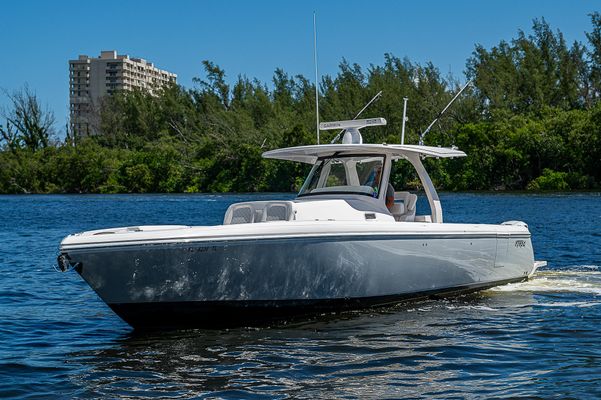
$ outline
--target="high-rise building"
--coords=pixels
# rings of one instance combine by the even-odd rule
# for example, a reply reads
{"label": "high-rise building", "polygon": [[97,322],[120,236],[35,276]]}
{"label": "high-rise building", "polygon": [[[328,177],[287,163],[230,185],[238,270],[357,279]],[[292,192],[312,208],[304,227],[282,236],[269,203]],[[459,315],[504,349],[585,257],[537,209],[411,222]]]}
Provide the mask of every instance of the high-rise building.
{"label": "high-rise building", "polygon": [[123,90],[128,91],[136,88],[148,91],[152,93],[163,85],[176,81],[177,75],[155,67],[152,63],[140,58],[131,58],[127,55],[118,55],[116,51],[102,51],[99,58],[91,58],[86,55],[81,55],[75,60],[69,60],[70,118],[70,127],[72,132],[79,136],[84,136],[98,133],[98,108],[103,97],[111,94],[116,91]]}

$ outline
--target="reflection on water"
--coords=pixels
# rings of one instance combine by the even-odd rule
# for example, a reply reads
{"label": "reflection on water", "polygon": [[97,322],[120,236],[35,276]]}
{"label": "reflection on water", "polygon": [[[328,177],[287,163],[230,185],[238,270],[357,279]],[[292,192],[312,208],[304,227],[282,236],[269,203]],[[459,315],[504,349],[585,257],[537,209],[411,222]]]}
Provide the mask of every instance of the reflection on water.
{"label": "reflection on water", "polygon": [[457,298],[416,302],[374,310],[323,315],[309,320],[258,329],[241,329],[216,331],[194,330],[140,334],[134,332],[108,309],[75,273],[57,274],[52,268],[59,240],[68,233],[112,226],[148,224],[218,224],[230,202],[274,198],[270,195],[200,196],[0,196],[0,209],[9,210],[0,221],[0,397],[70,397],[257,398],[388,398],[411,397],[436,398],[536,397],[541,398],[601,398],[601,211],[599,194],[556,196],[442,194],[446,221],[497,222],[513,219],[525,220],[532,231],[536,258],[549,261],[549,266],[537,272],[532,281],[504,286]]}
{"label": "reflection on water", "polygon": [[[304,322],[259,329],[243,329],[216,331],[198,330],[140,334],[131,333],[104,349],[71,353],[69,357],[83,367],[81,373],[73,377],[78,383],[81,392],[109,396],[158,395],[192,397],[205,395],[248,398],[253,396],[302,397],[308,398],[421,396],[446,398],[467,393],[503,396],[540,396],[557,394],[556,388],[547,392],[541,390],[541,383],[566,386],[571,394],[586,393],[592,388],[573,384],[574,366],[585,361],[586,377],[579,377],[597,386],[595,374],[601,373],[601,352],[596,348],[580,346],[580,340],[598,338],[598,328],[583,329],[580,320],[589,316],[584,308],[601,305],[590,289],[601,286],[601,277],[597,271],[570,270],[560,272],[540,271],[531,282],[510,285],[459,298],[403,304],[383,309],[321,316]],[[559,340],[564,353],[560,358],[554,353]],[[568,300],[575,295],[580,301]]]}

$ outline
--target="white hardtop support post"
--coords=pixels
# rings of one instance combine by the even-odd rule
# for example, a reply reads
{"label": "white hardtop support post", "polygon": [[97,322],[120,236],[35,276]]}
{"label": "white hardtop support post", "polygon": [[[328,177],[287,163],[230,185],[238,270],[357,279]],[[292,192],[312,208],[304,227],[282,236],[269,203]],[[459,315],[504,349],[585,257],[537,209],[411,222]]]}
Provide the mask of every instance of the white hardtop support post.
{"label": "white hardtop support post", "polygon": [[391,157],[386,157],[382,172],[382,175],[380,191],[384,194],[379,198],[384,205],[386,202],[386,195],[389,183],[390,185],[391,183],[392,161]]}
{"label": "white hardtop support post", "polygon": [[431,211],[431,218],[433,223],[443,223],[443,217],[441,203],[436,190],[430,178],[421,161],[419,154],[408,154],[404,156],[415,168],[421,181],[428,200]]}

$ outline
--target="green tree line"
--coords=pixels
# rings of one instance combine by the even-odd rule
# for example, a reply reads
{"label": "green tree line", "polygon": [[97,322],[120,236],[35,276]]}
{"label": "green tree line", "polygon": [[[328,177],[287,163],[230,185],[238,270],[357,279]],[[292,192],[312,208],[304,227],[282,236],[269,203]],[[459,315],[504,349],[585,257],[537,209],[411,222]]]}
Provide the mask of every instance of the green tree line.
{"label": "green tree line", "polygon": [[[239,192],[297,190],[308,170],[307,166],[260,158],[264,150],[315,143],[315,85],[302,75],[292,76],[277,68],[270,85],[244,76],[228,82],[225,71],[211,61],[203,61],[203,72],[190,89],[174,84],[152,94],[140,91],[118,92],[104,99],[96,111],[99,134],[86,137],[79,132],[67,132],[65,140],[56,140],[54,114],[42,108],[34,92],[28,88],[5,94],[11,105],[0,111],[0,193]],[[474,82],[424,139],[427,145],[457,146],[469,155],[456,160],[426,160],[434,183],[444,190],[572,190],[599,189],[601,178],[601,14],[593,13],[586,43],[567,43],[562,33],[551,28],[544,19],[534,21],[530,34],[519,31],[517,37],[488,49],[478,44],[467,61],[466,77]],[[424,65],[386,53],[383,65],[360,66],[343,59],[335,76],[323,76],[319,84],[321,120],[351,119],[380,89],[383,93],[363,116],[386,117],[388,125],[362,131],[366,143],[399,143],[401,130],[403,97],[409,97],[406,143],[417,143],[420,134],[460,88],[453,76],[443,76],[431,62]],[[398,163],[392,176],[395,187],[419,188],[419,183],[409,165]],[[322,143],[328,143],[337,132],[322,132]]]}

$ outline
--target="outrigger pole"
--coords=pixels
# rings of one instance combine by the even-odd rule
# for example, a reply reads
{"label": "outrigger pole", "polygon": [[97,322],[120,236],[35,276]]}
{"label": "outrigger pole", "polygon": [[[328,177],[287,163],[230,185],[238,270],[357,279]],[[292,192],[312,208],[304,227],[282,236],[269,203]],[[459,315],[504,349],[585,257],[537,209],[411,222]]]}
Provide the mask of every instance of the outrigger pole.
{"label": "outrigger pole", "polygon": [[419,139],[419,145],[423,145],[424,143],[424,138],[426,134],[430,131],[433,126],[440,118],[452,104],[461,94],[473,81],[473,79],[470,79],[461,89],[444,108],[436,117],[426,129],[425,131],[420,134]]}
{"label": "outrigger pole", "polygon": [[[382,91],[379,91],[362,109],[358,112],[352,120],[356,120],[362,113],[365,109],[366,109],[376,100],[377,100],[382,93]],[[331,144],[332,144],[339,140],[340,136],[344,133],[345,129],[342,129],[330,143]]]}

